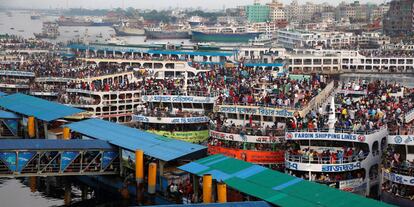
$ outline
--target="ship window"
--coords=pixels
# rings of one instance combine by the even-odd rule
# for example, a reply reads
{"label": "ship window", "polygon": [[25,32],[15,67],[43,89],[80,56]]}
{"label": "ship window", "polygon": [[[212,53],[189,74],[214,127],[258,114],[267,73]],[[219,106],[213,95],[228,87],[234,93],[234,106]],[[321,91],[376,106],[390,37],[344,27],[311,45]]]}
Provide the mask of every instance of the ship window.
{"label": "ship window", "polygon": [[165,77],[174,77],[174,72],[172,71],[166,71],[165,73],[164,71]]}
{"label": "ship window", "polygon": [[407,146],[407,150],[408,154],[414,154],[414,146]]}
{"label": "ship window", "polygon": [[208,111],[211,110],[213,110],[213,104],[204,104],[204,109]]}
{"label": "ship window", "polygon": [[228,113],[227,115],[226,113],[226,117],[230,119],[238,119],[237,116],[237,114],[232,113]]}
{"label": "ship window", "polygon": [[200,103],[193,103],[193,107],[198,109],[202,109],[202,104]]}
{"label": "ship window", "polygon": [[173,108],[181,109],[182,107],[181,103],[173,103]]}
{"label": "ship window", "polygon": [[269,116],[263,116],[263,121],[269,122],[273,122],[273,117]]}
{"label": "ship window", "polygon": [[384,151],[386,146],[386,137],[385,137],[381,139],[381,151]]}
{"label": "ship window", "polygon": [[378,141],[375,141],[373,144],[372,148],[372,152],[374,156],[379,154],[379,146]]}
{"label": "ship window", "polygon": [[183,103],[183,108],[192,108],[192,107],[191,103]]}

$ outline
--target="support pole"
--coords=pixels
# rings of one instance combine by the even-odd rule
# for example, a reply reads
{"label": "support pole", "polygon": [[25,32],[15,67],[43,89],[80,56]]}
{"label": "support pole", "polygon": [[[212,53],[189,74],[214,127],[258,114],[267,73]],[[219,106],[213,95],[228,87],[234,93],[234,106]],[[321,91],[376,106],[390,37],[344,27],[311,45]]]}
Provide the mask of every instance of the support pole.
{"label": "support pole", "polygon": [[144,182],[144,154],[143,150],[136,150],[135,153],[135,171],[137,187],[136,194],[137,192],[137,200],[138,204],[143,204]]}
{"label": "support pole", "polygon": [[28,132],[29,138],[34,138],[36,136],[35,127],[35,118],[33,116],[29,116],[31,117],[28,117],[28,124],[27,122]]}
{"label": "support pole", "polygon": [[155,163],[150,163],[148,169],[148,192],[150,195],[154,195],[156,191],[156,182],[157,164]]}
{"label": "support pole", "polygon": [[31,177],[29,177],[30,189],[30,190],[32,193],[36,192],[37,181],[37,177],[33,176]]}
{"label": "support pole", "polygon": [[217,191],[218,199],[218,203],[226,203],[227,201],[227,193],[226,184],[221,182],[219,183],[217,183]]}
{"label": "support pole", "polygon": [[64,127],[63,130],[63,139],[66,140],[70,140],[71,139],[71,135],[70,128],[68,127]]}
{"label": "support pole", "polygon": [[205,174],[203,177],[203,203],[211,203],[212,199],[211,200],[212,188],[212,175],[210,174]]}

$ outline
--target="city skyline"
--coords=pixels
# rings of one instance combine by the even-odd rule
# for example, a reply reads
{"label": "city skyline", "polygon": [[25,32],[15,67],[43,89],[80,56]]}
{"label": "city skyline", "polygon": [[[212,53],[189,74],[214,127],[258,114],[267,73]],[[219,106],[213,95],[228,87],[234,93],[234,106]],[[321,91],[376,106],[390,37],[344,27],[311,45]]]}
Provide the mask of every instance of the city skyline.
{"label": "city skyline", "polygon": [[[146,0],[92,0],[88,1],[80,0],[15,0],[11,1],[5,0],[0,0],[0,7],[11,8],[41,9],[52,8],[77,8],[81,7],[87,9],[101,9],[122,8],[132,7],[138,9],[155,9],[180,8],[200,8],[215,9],[230,8],[242,5],[252,4],[255,0],[228,0],[224,1],[218,0],[208,0],[209,3],[206,4],[206,0],[157,0],[158,4],[154,4],[154,1]],[[344,0],[336,0],[332,1],[322,0],[308,0],[306,1],[297,1],[301,4],[304,4],[305,2],[320,3],[328,2],[330,4],[337,5]],[[381,0],[362,0],[361,3],[374,3],[379,4],[385,2]],[[291,0],[281,0],[279,1],[285,4],[290,4]],[[271,0],[260,0],[259,2],[263,4],[266,3],[271,2]],[[349,3],[354,1],[343,1]]]}

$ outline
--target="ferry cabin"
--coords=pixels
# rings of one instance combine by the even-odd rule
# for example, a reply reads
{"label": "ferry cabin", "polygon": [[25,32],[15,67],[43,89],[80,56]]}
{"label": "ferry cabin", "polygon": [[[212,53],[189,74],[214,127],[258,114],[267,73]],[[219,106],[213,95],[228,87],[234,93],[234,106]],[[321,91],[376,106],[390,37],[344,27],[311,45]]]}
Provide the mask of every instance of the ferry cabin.
{"label": "ferry cabin", "polygon": [[348,191],[366,196],[374,197],[378,197],[380,192],[380,178],[377,176],[380,169],[382,151],[386,146],[386,138],[388,134],[387,128],[383,128],[375,131],[369,131],[362,133],[357,133],[350,131],[332,131],[326,130],[303,132],[286,132],[285,137],[290,148],[285,155],[285,164],[286,172],[295,176]]}
{"label": "ferry cabin", "polygon": [[146,93],[142,98],[143,105],[139,106],[136,113],[133,117],[131,125],[137,128],[168,137],[194,143],[202,143],[206,141],[208,137],[208,125],[210,120],[208,114],[213,111],[213,107],[216,97],[212,94],[201,96],[196,95],[198,94],[186,95],[157,95],[160,93]]}
{"label": "ferry cabin", "polygon": [[30,89],[30,86],[33,82],[35,78],[35,74],[32,72],[17,71],[5,70],[0,70],[0,91],[2,91],[8,93],[29,93]]}
{"label": "ferry cabin", "polygon": [[[141,91],[137,90],[127,90],[111,91],[104,88],[99,90],[92,90],[90,85],[95,83],[102,86],[106,85],[110,85],[115,82],[119,83],[127,81],[133,82],[134,77],[133,72],[127,72],[123,73],[115,74],[76,80],[72,84],[80,87],[67,88],[66,93],[60,96],[59,102],[91,112],[93,116],[114,122],[128,122],[132,120],[132,115],[137,107],[141,102]],[[82,89],[81,87],[82,83],[89,86],[89,88]]]}
{"label": "ferry cabin", "polygon": [[30,91],[30,95],[31,95],[44,99],[52,101],[58,101],[59,97],[59,95],[65,92],[69,82],[75,81],[74,80],[70,78],[54,77],[36,77],[34,83],[31,87]]}

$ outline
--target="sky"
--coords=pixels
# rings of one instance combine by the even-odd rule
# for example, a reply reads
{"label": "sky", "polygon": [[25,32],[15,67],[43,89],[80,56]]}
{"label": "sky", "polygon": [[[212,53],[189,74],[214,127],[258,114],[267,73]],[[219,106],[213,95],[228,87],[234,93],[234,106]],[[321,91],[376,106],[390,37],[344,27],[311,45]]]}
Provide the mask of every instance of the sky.
{"label": "sky", "polygon": [[[177,7],[186,8],[190,7],[195,8],[199,7],[209,9],[222,9],[223,6],[227,8],[239,5],[245,5],[252,4],[255,0],[0,0],[0,7],[27,8],[31,9],[46,8],[79,8],[79,7],[91,9],[103,8],[107,9],[120,7],[124,6],[125,8],[132,7],[139,9],[165,9],[170,7],[175,8]],[[309,2],[319,3],[326,2],[333,4],[337,4],[342,1],[348,2],[352,2],[355,0],[298,0],[300,3]],[[361,3],[369,2],[376,3],[383,3],[385,0],[360,0]],[[292,0],[279,0],[287,5]],[[260,0],[261,3],[266,3],[272,0]]]}

